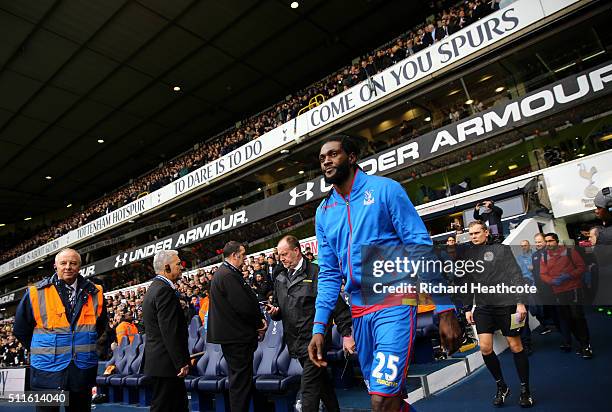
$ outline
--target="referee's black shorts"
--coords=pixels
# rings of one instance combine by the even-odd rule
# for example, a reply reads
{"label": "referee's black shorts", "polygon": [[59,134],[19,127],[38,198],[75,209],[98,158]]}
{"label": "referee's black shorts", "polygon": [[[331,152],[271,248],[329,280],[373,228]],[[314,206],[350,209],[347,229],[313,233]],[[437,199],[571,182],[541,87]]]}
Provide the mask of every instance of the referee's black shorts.
{"label": "referee's black shorts", "polygon": [[473,316],[476,328],[478,334],[489,333],[493,334],[496,330],[500,330],[503,336],[520,336],[521,328],[514,329],[510,329],[511,323],[511,315],[516,312],[516,305],[506,306],[500,306],[486,305],[484,306],[477,306],[473,312]]}

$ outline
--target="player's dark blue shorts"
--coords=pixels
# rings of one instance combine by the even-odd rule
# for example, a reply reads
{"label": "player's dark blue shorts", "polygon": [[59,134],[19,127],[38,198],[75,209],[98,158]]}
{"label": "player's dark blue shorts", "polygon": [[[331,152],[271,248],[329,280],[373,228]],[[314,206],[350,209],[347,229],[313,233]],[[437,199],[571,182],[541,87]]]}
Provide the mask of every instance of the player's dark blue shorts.
{"label": "player's dark blue shorts", "polygon": [[367,314],[361,317],[353,318],[354,337],[362,372],[370,394],[385,396],[395,396],[404,392],[405,378],[412,350],[415,334],[417,307],[405,305],[391,307]]}

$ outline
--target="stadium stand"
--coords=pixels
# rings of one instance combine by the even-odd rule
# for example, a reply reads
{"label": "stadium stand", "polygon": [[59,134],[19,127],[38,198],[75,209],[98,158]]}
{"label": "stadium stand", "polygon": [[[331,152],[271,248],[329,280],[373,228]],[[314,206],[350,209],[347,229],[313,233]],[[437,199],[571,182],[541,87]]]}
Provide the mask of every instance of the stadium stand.
{"label": "stadium stand", "polygon": [[[308,103],[319,95],[324,101],[415,53],[420,51],[493,12],[499,3],[477,0],[472,2],[448,7],[453,2],[445,1],[445,6],[438,9],[435,18],[412,29],[358,59],[358,63],[340,69],[336,72],[296,93],[288,99],[256,115],[241,122],[241,126],[200,142],[195,149],[176,157],[158,169],[138,178],[132,183],[102,198],[96,200],[62,222],[54,223],[49,227],[42,230],[36,229],[37,233],[30,237],[23,232],[18,239],[6,235],[1,244],[0,263],[5,262],[87,223],[136,199],[140,196],[160,188],[213,160],[258,137],[280,125],[293,119],[303,109],[307,110],[314,107]],[[452,112],[457,112],[457,120],[468,115],[462,106]]]}
{"label": "stadium stand", "polygon": [[[540,231],[567,225],[567,233],[561,235],[567,243],[577,243],[590,254],[594,245],[586,241],[577,226],[594,220],[587,212],[556,222],[545,176],[553,166],[579,170],[581,158],[594,163],[599,155],[608,160],[612,146],[612,99],[607,95],[531,122],[525,121],[487,139],[407,167],[392,175],[405,186],[414,204],[421,207],[431,237],[445,243],[448,235],[467,235],[453,223],[466,227],[475,203],[496,196],[503,202],[511,197],[500,188],[507,184],[520,205],[515,215],[504,216],[502,234],[516,238],[533,238],[532,229]],[[435,16],[317,82],[214,137],[202,139],[195,147],[112,193],[99,198],[65,220],[46,227],[0,237],[0,263],[5,262],[175,180],[267,132],[413,54],[430,47],[511,2],[492,0],[438,1]],[[206,341],[206,295],[220,261],[220,251],[228,238],[243,240],[255,251],[238,270],[260,302],[271,301],[275,274],[282,264],[274,246],[280,235],[291,232],[304,238],[312,234],[316,201],[294,210],[288,210],[180,249],[187,270],[175,286],[188,324],[189,353],[200,355],[184,382],[190,397],[190,411],[227,411],[228,367],[220,345]],[[100,365],[95,391],[96,410],[134,412],[151,405],[150,380],[143,372],[146,331],[143,326],[142,301],[154,271],[150,259],[143,259],[92,277],[104,286],[109,322],[106,346],[99,349]],[[448,410],[450,404],[458,410],[488,410],[490,405],[489,377],[485,374],[474,331],[465,321],[462,308],[457,304],[464,339],[461,351],[449,357],[440,345],[438,321],[432,306],[419,309],[415,346],[405,390],[418,410]],[[608,313],[606,307],[584,309],[592,329],[595,362],[581,362],[580,358],[558,352],[558,332],[537,334],[546,328],[533,326],[532,383],[542,410],[582,410],[587,402],[596,410],[604,410],[609,401],[597,388],[611,376],[603,363],[610,359]],[[463,120],[496,107],[563,78],[563,71],[530,67],[514,67],[517,84],[514,91],[481,92],[482,70],[470,87],[469,104],[452,96],[459,82],[439,85],[436,96],[419,99],[418,112],[430,119],[417,122],[400,119],[369,143],[365,155],[376,155],[445,127],[453,128]],[[298,360],[289,358],[281,322],[271,322],[264,337],[258,345],[253,366],[256,395],[251,411],[300,411],[299,384],[302,370]],[[156,229],[130,236],[100,240],[100,246],[88,242],[89,263],[153,241],[246,206],[261,198],[261,187],[252,186],[252,191],[230,199],[206,194],[197,206],[184,207],[182,215],[165,221],[152,217],[146,222]],[[343,352],[342,338],[334,326],[327,358],[343,412],[370,410],[358,362]],[[28,353],[11,333],[12,318],[0,319],[0,367],[28,367]],[[131,344],[126,336],[117,343],[116,328],[125,314],[130,314],[138,332]],[[313,169],[287,180],[274,181],[277,192],[320,175],[320,170]],[[495,347],[506,370],[511,362],[502,339],[496,340]],[[596,67],[594,62],[576,57],[571,74]],[[33,284],[50,273],[27,271],[27,285]],[[514,178],[527,175],[533,178],[530,185],[519,187]],[[317,262],[316,246],[311,250],[302,249],[307,259]],[[590,185],[605,172],[601,169],[589,172]],[[551,380],[550,373],[561,366],[565,375]],[[520,80],[522,73],[537,73],[532,78]],[[450,256],[453,249],[442,247],[440,252]],[[368,129],[356,125],[350,131],[362,132]],[[595,182],[598,187],[608,183],[603,179]],[[584,382],[576,382],[574,376],[584,376]],[[592,257],[590,269],[598,266]],[[306,151],[304,157],[312,156],[314,151]],[[612,37],[603,38],[606,46]],[[533,316],[532,325],[540,324]],[[13,291],[6,284],[4,292]]]}

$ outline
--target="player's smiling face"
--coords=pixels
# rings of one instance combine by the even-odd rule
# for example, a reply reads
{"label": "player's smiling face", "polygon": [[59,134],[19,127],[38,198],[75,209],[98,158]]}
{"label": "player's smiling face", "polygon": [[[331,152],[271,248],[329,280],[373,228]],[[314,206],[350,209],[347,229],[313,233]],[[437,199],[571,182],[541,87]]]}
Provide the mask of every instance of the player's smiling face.
{"label": "player's smiling face", "polygon": [[341,184],[348,178],[350,170],[350,162],[349,157],[346,152],[342,149],[342,144],[338,141],[332,141],[324,144],[321,148],[319,158],[321,167],[326,183],[331,184]]}

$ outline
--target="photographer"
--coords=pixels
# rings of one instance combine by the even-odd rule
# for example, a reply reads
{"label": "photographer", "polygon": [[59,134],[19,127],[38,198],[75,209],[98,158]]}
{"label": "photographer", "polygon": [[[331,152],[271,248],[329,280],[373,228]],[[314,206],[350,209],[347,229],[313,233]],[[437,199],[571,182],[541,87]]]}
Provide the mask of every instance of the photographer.
{"label": "photographer", "polygon": [[495,206],[493,200],[484,200],[486,201],[476,203],[473,215],[474,220],[485,222],[488,226],[488,230],[494,243],[500,243],[504,239],[501,219],[503,212],[503,210],[497,206]]}

